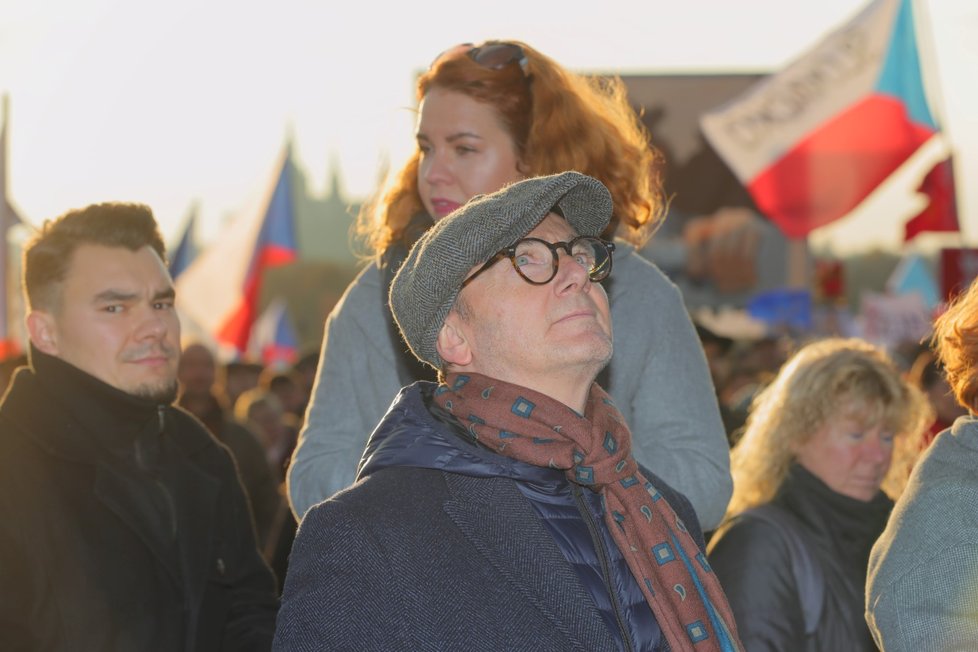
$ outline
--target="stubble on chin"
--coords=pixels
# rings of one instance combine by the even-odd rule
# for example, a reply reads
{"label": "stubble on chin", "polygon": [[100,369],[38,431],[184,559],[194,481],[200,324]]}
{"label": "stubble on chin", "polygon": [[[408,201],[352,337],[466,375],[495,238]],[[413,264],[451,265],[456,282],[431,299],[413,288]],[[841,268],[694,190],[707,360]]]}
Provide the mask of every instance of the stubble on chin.
{"label": "stubble on chin", "polygon": [[177,395],[178,385],[176,379],[170,379],[156,383],[144,383],[137,386],[129,392],[138,397],[162,404],[170,404],[174,402]]}

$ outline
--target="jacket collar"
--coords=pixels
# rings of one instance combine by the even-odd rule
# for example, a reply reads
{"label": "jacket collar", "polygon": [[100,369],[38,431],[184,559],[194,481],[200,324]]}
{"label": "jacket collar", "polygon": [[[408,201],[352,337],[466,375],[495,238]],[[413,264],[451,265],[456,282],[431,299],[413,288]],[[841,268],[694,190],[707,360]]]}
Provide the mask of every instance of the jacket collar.
{"label": "jacket collar", "polygon": [[[194,465],[178,459],[197,448],[209,446],[210,438],[187,417],[184,428],[162,423],[161,415],[170,410],[164,403],[133,396],[112,387],[60,359],[31,350],[31,366],[18,370],[0,407],[1,417],[52,455],[95,467],[93,491],[96,499],[117,515],[149,548],[176,584],[185,586],[191,596],[200,594],[208,574],[209,551],[221,487],[220,482]],[[141,458],[137,441],[158,441],[158,459]],[[151,473],[155,481],[147,483],[145,473]],[[155,463],[168,456],[172,463]],[[164,424],[167,428],[165,443],[162,438]]]}
{"label": "jacket collar", "polygon": [[65,361],[32,348],[30,354],[31,366],[18,370],[4,404],[4,411],[49,451],[79,461],[91,461],[99,449],[117,455],[127,455],[133,451],[135,441],[142,435],[159,434],[163,431],[166,404],[126,393],[109,385]]}
{"label": "jacket collar", "polygon": [[358,480],[385,467],[410,467],[435,469],[472,477],[501,477],[539,484],[565,483],[564,471],[541,467],[500,455],[475,442],[455,418],[431,401],[431,395],[438,384],[420,381],[401,390],[385,416],[370,437],[357,474]]}

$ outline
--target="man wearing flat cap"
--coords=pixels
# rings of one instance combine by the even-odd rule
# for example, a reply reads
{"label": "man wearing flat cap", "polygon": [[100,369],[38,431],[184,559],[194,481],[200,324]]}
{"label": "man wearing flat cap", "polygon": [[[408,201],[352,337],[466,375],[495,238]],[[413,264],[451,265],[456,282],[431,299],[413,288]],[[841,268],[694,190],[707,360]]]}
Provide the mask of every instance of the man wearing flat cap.
{"label": "man wearing flat cap", "polygon": [[599,283],[611,273],[614,245],[599,240],[613,207],[607,188],[588,176],[570,172],[520,182],[491,195],[478,197],[439,222],[416,243],[391,285],[390,306],[411,352],[440,371],[441,384],[420,382],[403,389],[371,436],[353,486],[311,509],[303,520],[292,552],[274,644],[278,650],[741,650],[729,606],[705,559],[700,527],[687,499],[638,466],[630,452],[631,434],[609,396],[593,381],[612,355],[612,331],[607,296]]}

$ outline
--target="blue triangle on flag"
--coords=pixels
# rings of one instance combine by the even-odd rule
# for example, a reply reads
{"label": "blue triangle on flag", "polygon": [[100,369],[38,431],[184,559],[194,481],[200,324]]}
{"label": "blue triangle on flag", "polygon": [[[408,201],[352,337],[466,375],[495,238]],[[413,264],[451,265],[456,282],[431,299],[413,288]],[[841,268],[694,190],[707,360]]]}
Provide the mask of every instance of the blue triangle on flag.
{"label": "blue triangle on flag", "polygon": [[940,301],[940,297],[936,282],[925,260],[920,255],[910,255],[903,258],[894,270],[887,282],[886,288],[891,294],[902,295],[916,293],[920,295],[927,309],[931,312]]}
{"label": "blue triangle on flag", "polygon": [[199,253],[197,248],[194,234],[196,219],[196,210],[190,216],[178,243],[170,252],[169,259],[169,269],[171,277],[174,280],[191,265]]}

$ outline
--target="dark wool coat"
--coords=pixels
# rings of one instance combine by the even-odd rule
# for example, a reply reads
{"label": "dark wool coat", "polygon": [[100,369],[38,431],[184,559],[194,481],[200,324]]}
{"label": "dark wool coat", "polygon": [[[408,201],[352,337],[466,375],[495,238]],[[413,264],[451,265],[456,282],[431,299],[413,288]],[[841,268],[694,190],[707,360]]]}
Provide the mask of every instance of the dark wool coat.
{"label": "dark wool coat", "polygon": [[33,351],[34,369],[20,369],[0,407],[0,649],[5,651],[150,650],[267,650],[270,646],[277,606],[272,575],[258,554],[246,501],[230,455],[187,412],[122,393],[60,360]]}
{"label": "dark wool coat", "polygon": [[[552,470],[542,468],[532,480],[516,468],[524,464],[462,441],[449,425],[433,416],[423,402],[421,388],[434,385],[420,383],[404,389],[368,443],[360,482],[311,509],[301,523],[290,561],[273,649],[292,652],[328,650],[461,650],[601,651],[622,649],[624,635],[610,629],[583,577],[612,583],[628,617],[628,598],[614,567],[579,572],[562,551],[556,537],[572,537],[578,531],[565,526],[574,518],[558,510],[543,518],[519,486],[525,482],[545,485]],[[661,484],[661,489],[699,541],[701,537],[693,510],[685,498]],[[638,625],[640,637],[652,638],[654,624]],[[640,592],[641,608],[651,612]]]}

